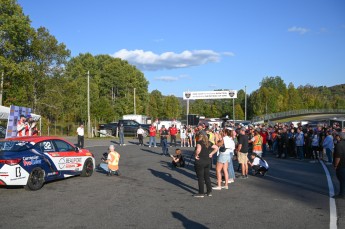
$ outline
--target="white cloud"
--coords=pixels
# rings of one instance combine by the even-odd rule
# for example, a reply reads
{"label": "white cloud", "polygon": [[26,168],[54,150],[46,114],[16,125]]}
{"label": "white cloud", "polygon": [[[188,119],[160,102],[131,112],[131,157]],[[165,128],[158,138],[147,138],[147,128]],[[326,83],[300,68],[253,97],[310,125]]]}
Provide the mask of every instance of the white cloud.
{"label": "white cloud", "polygon": [[310,31],[310,30],[306,28],[293,26],[294,27],[289,28],[288,31],[289,32],[294,32],[298,33],[302,35]]}
{"label": "white cloud", "polygon": [[171,82],[176,81],[180,78],[176,77],[170,76],[162,76],[160,77],[155,77],[155,80],[162,81]]}
{"label": "white cloud", "polygon": [[152,71],[166,69],[185,68],[193,66],[203,65],[208,63],[219,62],[221,54],[211,50],[193,50],[191,51],[187,50],[180,53],[167,52],[160,54],[156,54],[151,51],[137,50],[132,50],[122,49],[111,56],[119,58],[126,60],[140,69],[145,70]]}

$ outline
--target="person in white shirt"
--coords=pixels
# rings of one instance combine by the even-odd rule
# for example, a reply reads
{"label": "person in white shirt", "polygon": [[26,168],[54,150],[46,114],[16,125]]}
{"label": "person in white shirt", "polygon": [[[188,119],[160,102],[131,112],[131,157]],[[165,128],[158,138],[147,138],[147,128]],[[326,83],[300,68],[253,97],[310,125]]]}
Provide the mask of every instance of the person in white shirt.
{"label": "person in white shirt", "polygon": [[82,123],[77,129],[77,132],[76,130],[78,137],[78,145],[80,148],[84,148],[84,127]]}
{"label": "person in white shirt", "polygon": [[248,161],[248,163],[252,168],[254,172],[253,173],[254,176],[258,174],[265,175],[269,168],[269,167],[268,163],[255,153],[252,153],[251,156],[251,160],[252,158],[253,162]]}
{"label": "person in white shirt", "polygon": [[[213,190],[217,190],[228,189],[228,183],[229,179],[228,168],[230,160],[230,152],[233,152],[235,148],[235,144],[232,138],[232,131],[228,129],[225,130],[225,135],[223,138],[223,142],[224,146],[223,147],[219,147],[219,154],[217,160],[216,170],[217,178],[217,186],[212,188]],[[223,171],[225,179],[225,185],[221,187],[222,177],[222,171]]]}
{"label": "person in white shirt", "polygon": [[139,145],[143,146],[143,137],[145,132],[143,128],[142,130],[142,128],[140,125],[137,131],[137,135],[139,140]]}

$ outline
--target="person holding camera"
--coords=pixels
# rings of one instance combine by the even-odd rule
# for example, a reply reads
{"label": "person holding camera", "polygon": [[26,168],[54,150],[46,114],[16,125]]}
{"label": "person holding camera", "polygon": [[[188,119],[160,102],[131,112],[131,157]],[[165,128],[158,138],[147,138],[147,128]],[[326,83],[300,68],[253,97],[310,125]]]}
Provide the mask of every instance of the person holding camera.
{"label": "person holding camera", "polygon": [[176,155],[174,155],[176,156],[170,155],[172,159],[172,165],[175,167],[184,167],[185,165],[185,163],[182,153],[180,149],[176,149],[175,152]]}
{"label": "person holding camera", "polygon": [[118,176],[120,175],[119,166],[120,155],[119,153],[115,151],[115,147],[114,145],[110,145],[109,148],[109,152],[107,156],[106,160],[101,160],[105,163],[101,163],[100,166],[103,170],[107,172],[107,176],[118,175]]}

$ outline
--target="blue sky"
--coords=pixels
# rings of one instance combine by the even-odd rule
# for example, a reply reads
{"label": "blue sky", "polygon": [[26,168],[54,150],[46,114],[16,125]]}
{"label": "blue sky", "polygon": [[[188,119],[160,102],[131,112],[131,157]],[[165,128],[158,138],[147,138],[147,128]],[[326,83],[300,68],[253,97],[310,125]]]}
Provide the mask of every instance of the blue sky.
{"label": "blue sky", "polygon": [[30,17],[33,27],[45,27],[61,42],[65,43],[73,56],[88,52],[94,55],[107,54],[125,59],[142,70],[149,83],[149,91],[157,89],[165,95],[173,95],[181,97],[184,91],[206,91],[218,89],[240,90],[246,87],[248,94],[259,88],[259,84],[265,76],[280,76],[287,85],[291,82],[297,87],[301,85],[330,86],[345,83],[345,1],[341,0],[243,0],[239,1],[229,0],[122,0],[61,0],[57,1],[35,0],[19,0],[18,3],[23,7],[24,13]]}

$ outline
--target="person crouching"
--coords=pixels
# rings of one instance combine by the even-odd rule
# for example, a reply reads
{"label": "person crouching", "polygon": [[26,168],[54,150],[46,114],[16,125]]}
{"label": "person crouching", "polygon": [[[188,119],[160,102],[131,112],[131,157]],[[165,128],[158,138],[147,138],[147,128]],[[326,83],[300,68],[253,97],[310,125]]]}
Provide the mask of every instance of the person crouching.
{"label": "person crouching", "polygon": [[269,168],[269,166],[267,162],[255,153],[253,153],[252,152],[251,157],[252,162],[248,161],[248,163],[251,167],[253,170],[253,174],[254,176],[258,174],[265,175]]}
{"label": "person crouching", "polygon": [[180,149],[176,149],[175,151],[176,155],[172,156],[174,155],[170,155],[172,158],[172,165],[175,167],[184,167],[185,165],[184,159]]}
{"label": "person crouching", "polygon": [[110,145],[109,150],[108,157],[107,155],[107,160],[104,161],[104,163],[101,163],[100,166],[103,170],[107,172],[107,176],[118,175],[118,176],[120,175],[119,166],[120,155],[119,153],[115,151],[115,147],[114,145]]}

